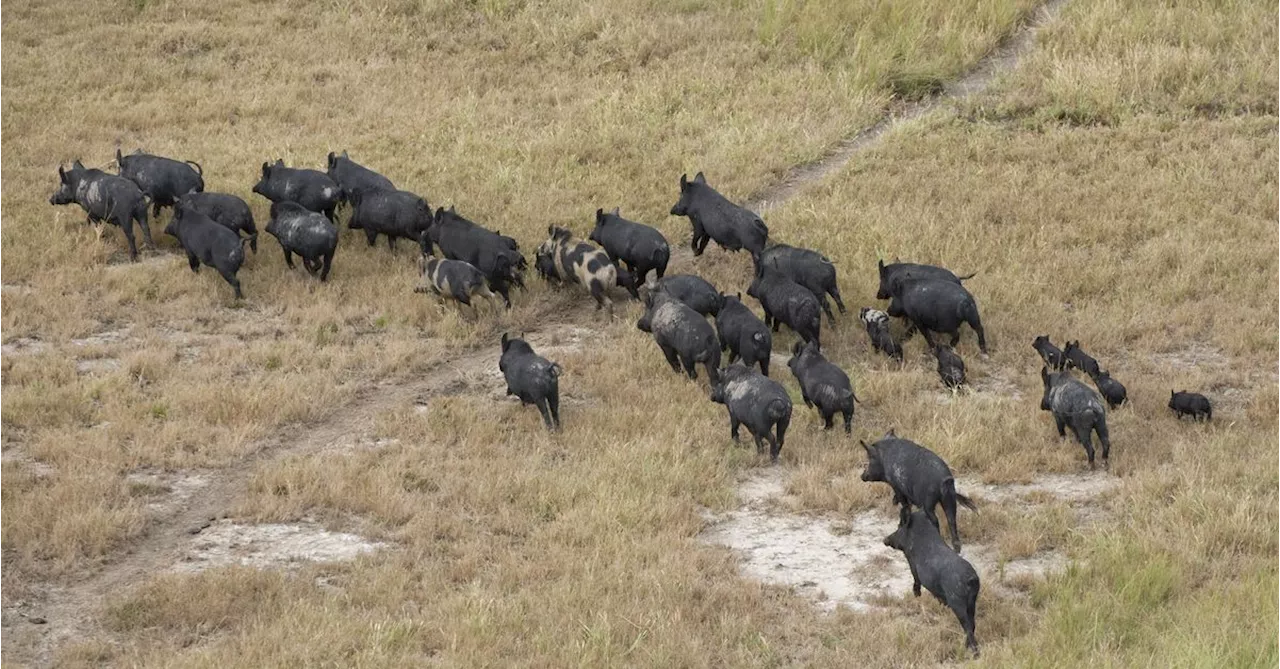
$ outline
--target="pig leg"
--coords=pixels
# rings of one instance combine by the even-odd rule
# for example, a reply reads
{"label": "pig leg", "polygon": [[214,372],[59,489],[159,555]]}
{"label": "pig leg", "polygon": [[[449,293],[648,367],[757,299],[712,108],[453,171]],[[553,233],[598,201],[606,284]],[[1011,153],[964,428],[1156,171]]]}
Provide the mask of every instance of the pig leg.
{"label": "pig leg", "polygon": [[396,237],[393,235],[387,235],[387,239],[388,245],[389,250],[393,252],[395,251]]}
{"label": "pig leg", "polygon": [[844,428],[847,435],[851,433],[851,428],[854,412],[852,407],[843,409]]}
{"label": "pig leg", "polygon": [[971,583],[974,586],[972,592],[968,594],[965,603],[964,614],[961,618],[961,624],[966,636],[966,646],[973,654],[976,659],[980,654],[975,635],[976,607],[976,603],[978,592],[978,582],[976,579]]}
{"label": "pig leg", "polygon": [[696,363],[692,358],[681,355],[679,356],[681,364],[683,365],[685,371],[690,379],[696,380],[697,376],[696,367]]}
{"label": "pig leg", "polygon": [[536,403],[537,407],[541,414],[545,425],[548,430],[555,430],[550,411],[549,402],[547,398],[543,397]]}
{"label": "pig leg", "polygon": [[599,311],[604,307],[604,289],[599,281],[592,280],[589,287],[590,292],[593,298],[596,302],[596,310]]}
{"label": "pig leg", "polygon": [[240,283],[234,272],[232,272],[220,269],[219,271],[222,277],[233,287],[236,300],[237,299],[243,299],[243,296]]}
{"label": "pig leg", "polygon": [[130,258],[131,262],[137,262],[137,250],[132,228],[132,218],[126,217],[122,223],[117,223],[124,233],[129,249]]}
{"label": "pig leg", "polygon": [[912,592],[915,597],[921,597],[921,584],[916,567],[912,561],[908,558],[908,563],[913,581]]}
{"label": "pig leg", "polygon": [[739,435],[740,421],[730,413],[731,439],[737,443],[739,440]]}
{"label": "pig leg", "polygon": [[761,369],[762,375],[768,377],[769,358],[770,357],[766,356],[758,362]]}
{"label": "pig leg", "polygon": [[779,419],[776,425],[777,439],[773,445],[773,449],[771,453],[771,460],[775,463],[777,462],[780,452],[785,442],[785,434],[789,426],[790,417],[789,415]]}
{"label": "pig leg", "polygon": [[323,264],[320,276],[320,281],[325,282],[330,271],[332,260],[334,256],[334,252],[330,251],[323,256]]}
{"label": "pig leg", "polygon": [[806,408],[812,408],[813,404],[811,398],[807,394],[807,392],[802,389],[802,399],[805,404]]}
{"label": "pig leg", "polygon": [[678,353],[675,348],[660,343],[659,345],[671,368],[677,373],[681,371]]}
{"label": "pig leg", "polygon": [[[756,447],[756,453],[761,454],[765,452],[764,441],[761,436],[752,431],[752,436],[754,440]],[[772,446],[772,438],[770,435],[769,439]]]}
{"label": "pig leg", "polygon": [[367,245],[370,247],[374,247],[376,243],[376,239],[378,234],[375,230],[365,228],[365,233],[367,240]]}
{"label": "pig leg", "polygon": [[490,284],[490,289],[497,293],[502,297],[505,308],[509,309],[512,307],[509,295],[509,288],[503,283]]}
{"label": "pig leg", "polygon": [[1085,449],[1088,457],[1088,463],[1091,469],[1095,469],[1095,451],[1093,447],[1091,437],[1092,425],[1084,426],[1079,425],[1076,421],[1073,421],[1072,428],[1078,439]]}
{"label": "pig leg", "polygon": [[903,526],[907,524],[909,518],[911,505],[908,499],[903,495],[895,490],[893,496],[892,503],[900,506],[900,518],[899,527]]}
{"label": "pig leg", "polygon": [[820,414],[824,422],[824,431],[828,431],[832,429],[833,425],[834,411],[829,411],[820,408]]}
{"label": "pig leg", "polygon": [[830,324],[834,327],[836,323],[833,312],[831,310],[829,302],[825,295],[818,295],[821,307],[823,311],[827,316]]}
{"label": "pig leg", "polygon": [[837,305],[838,309],[841,314],[847,313],[845,305],[841,297],[837,286],[833,284],[826,292],[833,298]]}
{"label": "pig leg", "polygon": [[961,544],[958,532],[957,521],[957,501],[954,489],[954,482],[953,482],[944,493],[941,499],[942,506],[949,526],[954,550],[959,554],[961,550]]}
{"label": "pig leg", "polygon": [[1054,418],[1056,426],[1060,439],[1065,438],[1065,420],[1057,415],[1055,413]]}
{"label": "pig leg", "polygon": [[984,330],[976,307],[971,305],[966,320],[977,335],[980,351],[985,357],[988,353]]}
{"label": "pig leg", "polygon": [[290,269],[296,269],[293,259],[292,252],[287,248],[282,247],[284,255],[287,265]]}
{"label": "pig leg", "polygon": [[148,248],[154,249],[155,247],[149,227],[146,212],[145,206],[139,208],[140,212],[136,219],[139,226],[143,234],[143,241]]}
{"label": "pig leg", "polygon": [[557,432],[561,426],[559,411],[559,403],[558,392],[550,394],[547,398],[547,403],[555,426],[554,428]]}
{"label": "pig leg", "polygon": [[1095,423],[1095,429],[1102,446],[1102,458],[1105,465],[1109,465],[1109,453],[1110,449],[1109,432],[1104,419],[1100,420]]}

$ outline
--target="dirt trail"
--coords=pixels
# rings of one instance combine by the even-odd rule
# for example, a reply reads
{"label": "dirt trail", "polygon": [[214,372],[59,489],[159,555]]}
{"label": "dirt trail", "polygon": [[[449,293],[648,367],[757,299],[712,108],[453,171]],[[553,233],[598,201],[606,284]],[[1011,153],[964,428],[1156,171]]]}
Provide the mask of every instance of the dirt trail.
{"label": "dirt trail", "polygon": [[855,154],[874,145],[894,128],[914,120],[947,104],[985,91],[999,75],[1015,68],[1019,62],[1033,47],[1035,35],[1039,28],[1057,16],[1066,0],[1048,0],[1028,13],[1025,24],[1004,40],[992,53],[985,57],[958,79],[946,84],[941,92],[918,101],[891,105],[887,115],[875,124],[840,142],[824,157],[818,161],[797,166],[789,170],[778,183],[756,194],[743,204],[759,214],[781,205],[793,198],[806,188],[826,178],[844,167]]}
{"label": "dirt trail", "polygon": [[[354,443],[372,433],[376,416],[387,410],[414,403],[418,398],[447,392],[461,379],[496,365],[497,351],[490,347],[464,352],[410,384],[374,386],[359,394],[354,400],[330,413],[331,419],[304,426],[291,426],[259,444],[250,458],[209,475],[201,490],[171,505],[167,512],[153,519],[144,538],[94,572],[69,585],[47,585],[39,602],[23,603],[5,601],[3,626],[5,662],[17,665],[49,666],[56,650],[67,641],[89,638],[101,630],[96,616],[103,601],[182,561],[195,535],[225,516],[244,491],[258,465],[284,457],[319,452],[336,443]],[[961,78],[944,87],[944,92],[918,102],[895,106],[883,120],[840,143],[822,160],[791,169],[778,184],[752,197],[745,205],[761,213],[786,202],[805,188],[841,169],[855,153],[870,147],[897,125],[916,119],[946,103],[985,90],[998,74],[1013,68],[1033,44],[1036,29],[1055,16],[1066,0],[1049,0],[1029,14],[1030,20]],[[533,343],[558,340],[557,331],[572,329],[563,321],[574,314],[551,315],[554,324],[527,334]],[[582,327],[569,337],[580,339]],[[32,624],[42,618],[46,624]]]}

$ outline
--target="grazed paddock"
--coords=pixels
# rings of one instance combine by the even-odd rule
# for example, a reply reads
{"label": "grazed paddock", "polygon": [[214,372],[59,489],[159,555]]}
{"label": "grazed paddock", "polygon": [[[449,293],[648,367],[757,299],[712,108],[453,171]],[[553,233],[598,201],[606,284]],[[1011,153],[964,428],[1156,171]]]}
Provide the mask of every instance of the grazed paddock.
{"label": "grazed paddock", "polygon": [[[900,666],[965,659],[951,613],[898,587],[859,612],[808,597],[821,585],[773,586],[753,579],[748,556],[703,541],[764,475],[771,485],[748,512],[846,537],[894,518],[886,490],[857,480],[865,457],[855,441],[825,432],[800,402],[778,468],[727,441],[723,408],[708,402],[706,388],[670,373],[628,304],[609,322],[575,291],[550,289],[533,277],[510,313],[469,315],[414,292],[416,257],[344,231],[327,285],[287,269],[269,237],[239,273],[247,299],[236,302],[213,271],[193,275],[154,222],[159,251],[129,265],[118,230],[97,239],[77,209],[49,207],[58,161],[104,166],[120,145],[201,161],[209,188],[245,196],[264,225],[267,205],[249,192],[264,159],[322,169],[326,152],[339,149],[426,197],[517,238],[528,256],[552,223],[586,235],[599,207],[660,228],[677,248],[670,272],[698,272],[727,290],[745,290],[750,259],[712,248],[695,260],[687,251],[689,224],[669,216],[681,173],[703,170],[723,193],[761,205],[776,239],[820,249],[835,261],[851,314],[822,334],[826,355],[849,370],[860,399],[854,437],[873,439],[892,427],[942,454],[981,504],[960,522],[984,580],[977,631],[988,664],[1274,666],[1277,660],[1276,32],[1274,10],[1256,2],[1054,2],[1015,68],[964,74],[1034,17],[1035,2],[528,2],[120,3],[86,6],[52,0],[3,8],[3,308],[3,661],[17,665],[265,666],[278,664],[504,666]],[[853,313],[874,301],[879,254],[971,271],[993,349],[983,361],[969,332],[960,345],[973,387],[943,394],[919,338],[907,341],[903,367],[874,353]],[[1114,444],[1110,472],[1087,475],[1079,446],[1058,441],[1044,412],[1032,338],[1079,339],[1128,387],[1132,404],[1109,414]],[[497,342],[501,332],[526,332],[538,352],[561,364],[563,433],[546,434],[536,412],[502,395]],[[1213,423],[1178,423],[1164,406],[1169,388],[1198,388],[1215,399]],[[841,578],[901,585],[899,570],[852,560]],[[784,362],[794,336],[776,337],[774,366],[791,389]],[[857,139],[887,114],[911,118]],[[1013,567],[1039,560],[1053,567],[1032,578]]]}

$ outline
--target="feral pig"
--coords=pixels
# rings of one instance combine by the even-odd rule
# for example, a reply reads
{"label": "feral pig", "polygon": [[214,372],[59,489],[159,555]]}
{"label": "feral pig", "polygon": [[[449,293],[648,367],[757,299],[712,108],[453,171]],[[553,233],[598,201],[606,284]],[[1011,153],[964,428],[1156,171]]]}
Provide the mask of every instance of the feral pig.
{"label": "feral pig", "polygon": [[243,243],[248,243],[248,239],[242,240],[237,233],[219,224],[207,216],[187,206],[183,199],[176,203],[174,215],[164,232],[177,238],[187,255],[192,272],[198,272],[201,264],[213,267],[233,287],[236,299],[243,298],[241,285],[236,275],[244,260]]}
{"label": "feral pig", "polygon": [[728,362],[733,364],[740,356],[746,366],[751,367],[759,363],[762,375],[768,376],[772,342],[770,329],[741,301],[741,295],[733,296],[721,294],[722,305],[715,319],[717,333],[719,337],[722,351],[729,350]]}
{"label": "feral pig", "polygon": [[1073,368],[1081,370],[1090,376],[1096,375],[1100,370],[1098,363],[1095,359],[1083,351],[1078,341],[1067,341],[1063,351],[1064,365],[1067,369]]}
{"label": "feral pig", "polygon": [[932,350],[937,360],[937,371],[945,386],[952,389],[957,388],[965,383],[965,366],[963,361],[951,348],[939,343],[935,343]]}
{"label": "feral pig", "polygon": [[980,580],[976,571],[968,561],[947,547],[935,525],[927,521],[920,512],[914,512],[883,543],[905,554],[913,579],[913,594],[918,597],[922,585],[942,603],[954,612],[965,634],[965,644],[975,657],[979,657],[979,648],[975,637],[976,605],[980,589]]}
{"label": "feral pig", "polygon": [[352,204],[360,195],[381,190],[395,191],[395,185],[386,177],[349,159],[346,149],[340,155],[330,152],[327,157],[327,176],[341,188],[340,201]]}
{"label": "feral pig", "polygon": [[799,383],[806,406],[816,407],[824,422],[824,430],[830,430],[833,425],[833,418],[836,413],[843,414],[845,433],[850,434],[854,411],[854,403],[857,399],[847,374],[837,366],[825,359],[815,344],[796,342],[788,366]]}
{"label": "feral pig", "polygon": [[510,308],[510,286],[524,286],[521,270],[525,265],[525,260],[516,247],[514,240],[484,228],[457,214],[453,206],[448,209],[438,208],[428,231],[420,237],[423,252],[430,255],[437,244],[446,259],[466,261],[483,273],[491,290],[501,295],[506,306]]}
{"label": "feral pig", "polygon": [[718,314],[722,306],[723,296],[712,284],[698,276],[685,274],[673,274],[658,280],[653,288],[653,292],[663,292],[686,304],[695,311],[704,316],[714,316]]}
{"label": "feral pig", "polygon": [[959,284],[963,281],[972,278],[976,273],[970,274],[960,278],[951,271],[941,267],[931,265],[896,262],[886,266],[881,259],[878,264],[880,282],[876,295],[876,299],[888,299],[893,295],[900,284],[913,280],[928,279],[935,279]]}
{"label": "feral pig", "polygon": [[1212,409],[1209,399],[1202,394],[1184,391],[1175,392],[1171,390],[1171,396],[1168,407],[1174,411],[1178,419],[1188,415],[1194,420],[1203,419],[1207,421],[1212,419]]}
{"label": "feral pig", "polygon": [[1045,363],[1048,368],[1059,371],[1063,369],[1066,361],[1062,351],[1052,343],[1047,335],[1039,335],[1033,342],[1032,347],[1038,353]]}
{"label": "feral pig", "polygon": [[505,332],[500,339],[502,352],[499,362],[499,367],[504,376],[507,386],[506,394],[518,396],[523,406],[533,404],[538,408],[548,430],[556,431],[560,429],[558,378],[562,372],[560,366],[536,354],[525,340],[518,338],[509,338]]}
{"label": "feral pig", "polygon": [[69,171],[59,166],[58,171],[60,182],[58,190],[50,197],[50,205],[62,205],[76,203],[85,211],[89,223],[104,222],[120,227],[128,241],[130,260],[137,261],[137,250],[133,232],[133,223],[137,221],[142,231],[145,244],[150,248],[154,248],[147,220],[147,204],[145,196],[135,183],[122,177],[108,174],[100,170],[85,168],[77,159]]}
{"label": "feral pig", "polygon": [[374,246],[378,235],[386,235],[389,249],[394,251],[397,238],[405,238],[417,244],[433,222],[433,215],[426,200],[408,191],[378,189],[357,192],[349,196],[353,209],[348,225],[348,229],[363,229],[370,247]]}
{"label": "feral pig", "polygon": [[977,335],[979,347],[983,355],[987,354],[986,340],[976,302],[971,294],[958,283],[933,279],[921,279],[898,283],[886,311],[889,316],[906,318],[910,323],[905,336],[910,337],[917,330],[921,331],[930,349],[934,344],[930,332],[951,334],[950,346],[955,347],[960,338],[959,329],[961,324],[968,323]]}
{"label": "feral pig", "polygon": [[682,364],[690,379],[697,379],[695,365],[702,362],[713,385],[718,378],[721,350],[715,331],[705,318],[680,301],[666,293],[647,293],[644,297],[645,312],[637,322],[637,329],[652,334],[672,369],[679,374]]}
{"label": "feral pig", "polygon": [[[785,435],[792,415],[792,404],[784,386],[736,362],[724,369],[718,382],[713,384],[710,397],[713,402],[726,405],[730,419],[731,437],[735,442],[739,440],[739,425],[745,425],[755,441],[758,453],[763,452],[765,439],[770,443],[770,460],[775,463],[785,442]],[[776,437],[772,432],[776,426]]]}
{"label": "feral pig", "polygon": [[562,283],[557,272],[554,258],[550,250],[535,250],[535,270],[540,277],[550,283]]}
{"label": "feral pig", "polygon": [[178,204],[209,217],[217,223],[239,234],[243,232],[247,237],[251,249],[256,255],[258,234],[251,209],[245,201],[234,195],[211,192],[201,192],[185,195],[179,198]]}
{"label": "feral pig", "polygon": [[959,554],[961,547],[957,522],[957,502],[976,512],[976,507],[970,499],[956,492],[954,476],[945,461],[930,450],[909,440],[897,438],[892,429],[886,436],[872,444],[861,443],[868,456],[868,462],[861,477],[864,482],[884,482],[889,484],[893,492],[893,503],[900,506],[900,524],[907,522],[912,505],[918,507],[935,528],[940,527],[935,508],[940,502],[948,521],[954,550]]}
{"label": "feral pig", "polygon": [[1114,409],[1127,401],[1127,392],[1125,387],[1120,382],[1113,379],[1109,372],[1101,371],[1091,377],[1100,393],[1107,402],[1109,408]]}
{"label": "feral pig", "polygon": [[302,258],[304,266],[313,277],[320,270],[319,278],[322,282],[327,280],[338,241],[338,229],[323,215],[309,210],[297,203],[289,201],[272,203],[266,232],[276,237],[282,248],[288,267],[294,269],[292,254],[297,252]]}
{"label": "feral pig", "polygon": [[310,211],[322,213],[332,222],[336,223],[334,212],[343,195],[341,188],[324,173],[316,170],[288,168],[282,160],[277,160],[275,164],[263,163],[261,180],[252,188],[253,192],[261,195],[272,202],[295,202]]}
{"label": "feral pig", "polygon": [[1040,409],[1052,412],[1060,438],[1065,436],[1065,427],[1069,425],[1078,440],[1086,451],[1090,468],[1095,467],[1095,453],[1090,434],[1096,432],[1102,447],[1102,456],[1105,466],[1109,461],[1110,444],[1103,403],[1098,394],[1073,377],[1069,371],[1050,373],[1047,368],[1042,368],[1041,373],[1044,390]]}
{"label": "feral pig", "polygon": [[491,301],[497,297],[487,287],[483,274],[473,266],[463,261],[440,259],[427,255],[422,255],[419,265],[421,277],[421,283],[415,288],[415,292],[422,293],[430,291],[475,309],[470,299],[477,294]]}
{"label": "feral pig", "polygon": [[118,148],[116,154],[119,175],[136,183],[141,191],[152,201],[153,215],[158,217],[162,206],[169,207],[174,206],[180,196],[202,192],[204,188],[201,165],[192,161],[181,161],[143,153],[139,149],[130,155],[123,155]]}
{"label": "feral pig", "polygon": [[889,327],[889,316],[884,311],[863,307],[860,311],[860,319],[864,324],[874,349],[899,362],[903,362],[903,353],[900,345],[891,334]]}
{"label": "feral pig", "polygon": [[778,332],[780,324],[786,324],[805,341],[819,345],[821,311],[817,298],[808,290],[776,270],[758,264],[753,280],[747,291],[748,295],[760,301],[764,311],[766,324],[771,326],[774,332]]}
{"label": "feral pig", "polygon": [[669,243],[659,231],[649,226],[633,222],[621,217],[616,207],[611,213],[607,214],[601,209],[597,209],[595,226],[588,239],[600,245],[614,262],[624,264],[632,276],[630,291],[635,296],[635,288],[646,283],[648,273],[652,270],[656,272],[656,278],[661,279],[665,273],[670,257]]}
{"label": "feral pig", "polygon": [[549,238],[540,245],[534,256],[549,255],[553,259],[552,268],[561,280],[577,283],[587,288],[597,304],[597,310],[602,309],[608,300],[610,314],[613,310],[613,301],[607,297],[607,290],[618,284],[617,269],[605,252],[588,243],[573,240],[571,231],[553,225],[548,227]]}
{"label": "feral pig", "polygon": [[755,260],[764,249],[768,236],[768,229],[758,215],[733,203],[708,185],[702,172],[698,172],[691,183],[685,174],[680,177],[680,198],[670,211],[672,216],[685,216],[690,219],[693,231],[691,246],[695,256],[701,255],[710,240],[714,240],[723,248],[730,251],[746,249]]}
{"label": "feral pig", "polygon": [[827,299],[828,294],[834,299],[841,314],[846,314],[846,309],[838,290],[835,267],[831,260],[816,251],[777,243],[761,252],[760,264],[777,270],[811,291],[818,300],[830,323],[834,326],[835,320]]}

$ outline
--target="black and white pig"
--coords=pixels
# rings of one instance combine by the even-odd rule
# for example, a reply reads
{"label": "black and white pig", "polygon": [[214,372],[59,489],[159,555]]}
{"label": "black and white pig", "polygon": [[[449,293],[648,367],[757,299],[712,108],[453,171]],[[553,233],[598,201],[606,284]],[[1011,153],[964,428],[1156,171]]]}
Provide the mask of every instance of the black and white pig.
{"label": "black and white pig", "polygon": [[483,275],[477,268],[463,261],[439,259],[429,255],[422,255],[419,264],[421,280],[419,285],[414,288],[416,293],[432,292],[475,309],[471,299],[478,295],[492,302],[497,297],[488,287]]}
{"label": "black and white pig", "polygon": [[124,177],[136,183],[141,191],[152,201],[154,216],[159,216],[161,207],[172,207],[181,196],[204,191],[201,165],[192,161],[182,161],[144,153],[139,150],[130,155],[124,155],[117,149],[116,160],[120,176]]}
{"label": "black and white pig", "polygon": [[670,257],[669,245],[663,234],[654,228],[622,218],[619,209],[615,208],[611,213],[606,213],[601,209],[597,209],[595,226],[588,238],[601,246],[614,262],[624,264],[632,276],[630,292],[636,297],[635,289],[647,282],[647,276],[650,271],[655,271],[657,279],[663,279]]}
{"label": "black and white pig", "polygon": [[606,253],[592,244],[574,239],[570,230],[552,225],[548,227],[548,238],[536,250],[535,257],[549,255],[553,261],[552,268],[561,280],[581,285],[588,290],[597,303],[597,310],[602,309],[608,301],[610,315],[613,311],[613,303],[607,294],[607,290],[618,284],[617,268]]}
{"label": "black and white pig", "polygon": [[251,209],[245,201],[235,195],[212,192],[199,192],[185,195],[179,198],[178,203],[202,214],[238,234],[244,233],[252,251],[256,254],[258,233]]}
{"label": "black and white pig", "polygon": [[716,383],[720,364],[721,350],[715,330],[705,318],[679,300],[665,293],[646,293],[643,299],[646,310],[636,324],[639,330],[652,334],[672,369],[679,374],[682,365],[689,378],[697,379],[695,364],[703,363],[712,384]]}
{"label": "black and white pig", "polygon": [[760,255],[760,264],[778,270],[813,293],[819,301],[831,324],[835,325],[835,319],[827,299],[828,294],[834,299],[841,314],[847,313],[838,289],[835,266],[829,258],[815,251],[782,244],[776,244],[765,249]]}
{"label": "black and white pig", "polygon": [[302,258],[304,266],[313,277],[319,271],[319,277],[322,282],[327,280],[338,241],[338,230],[326,216],[310,210],[295,202],[281,201],[272,203],[266,232],[276,237],[282,248],[288,267],[294,269],[292,253],[298,253]]}
{"label": "black and white pig", "polygon": [[980,579],[972,565],[956,552],[947,547],[936,526],[919,512],[914,512],[885,540],[884,544],[905,554],[913,579],[913,594],[920,597],[922,585],[942,603],[954,612],[965,634],[965,644],[975,657],[979,657],[979,648],[975,637],[976,605],[980,590]]}
{"label": "black and white pig", "polygon": [[388,178],[350,159],[345,149],[340,155],[330,152],[327,157],[327,176],[341,188],[341,201],[353,204],[355,199],[365,193],[381,190],[395,191],[395,186]]}
{"label": "black and white pig", "polygon": [[722,305],[716,316],[716,328],[721,344],[721,350],[729,352],[728,362],[733,364],[740,356],[746,366],[751,367],[758,363],[762,374],[768,377],[772,343],[772,336],[768,326],[753,313],[741,300],[741,294],[734,296],[721,294]]}
{"label": "black and white pig", "polygon": [[177,238],[187,256],[191,270],[197,273],[201,264],[213,267],[233,288],[236,299],[242,299],[243,295],[237,273],[245,258],[243,246],[249,239],[242,240],[238,234],[202,213],[187,206],[186,200],[176,202],[174,215],[166,227],[165,233]]}
{"label": "black and white pig", "polygon": [[1102,447],[1102,457],[1105,465],[1109,460],[1110,442],[1103,402],[1099,395],[1080,381],[1072,377],[1071,372],[1065,371],[1050,373],[1047,368],[1042,368],[1041,373],[1044,391],[1040,406],[1041,410],[1051,411],[1060,437],[1066,437],[1065,426],[1070,426],[1077,439],[1085,449],[1091,470],[1095,465],[1095,453],[1090,434],[1096,432]]}
{"label": "black and white pig", "polygon": [[857,399],[847,374],[837,366],[827,360],[813,343],[796,342],[793,347],[793,354],[787,365],[799,383],[806,406],[816,408],[824,423],[824,431],[833,428],[833,418],[836,413],[843,414],[845,433],[850,435],[854,411],[854,404]]}
{"label": "black and white pig", "polygon": [[261,180],[253,187],[253,191],[274,203],[283,202],[295,202],[310,211],[321,213],[332,222],[336,224],[334,212],[343,195],[341,188],[324,173],[316,170],[286,167],[283,160],[277,160],[274,165],[263,162]]}
{"label": "black and white pig", "polygon": [[955,552],[960,552],[961,548],[956,515],[958,503],[976,512],[976,505],[967,497],[956,492],[954,476],[945,461],[932,451],[910,440],[898,438],[892,430],[885,436],[872,444],[861,443],[868,456],[868,462],[861,477],[864,482],[886,482],[893,490],[893,503],[900,506],[900,524],[907,521],[912,505],[922,510],[933,527],[940,527],[935,508],[941,503],[948,522]]}
{"label": "black and white pig", "polygon": [[863,307],[860,311],[860,319],[864,324],[874,349],[901,363],[903,359],[903,352],[901,346],[893,336],[889,327],[889,316],[884,311]]}
{"label": "black and white pig", "polygon": [[779,331],[780,324],[786,324],[805,341],[820,346],[821,309],[817,298],[807,289],[776,270],[757,264],[755,275],[747,291],[748,295],[757,299],[763,307],[766,322],[775,332]]}
{"label": "black and white pig", "polygon": [[698,276],[686,274],[673,274],[656,281],[653,292],[663,292],[676,298],[704,316],[716,316],[722,307],[723,297],[713,284]]}
{"label": "black and white pig", "polygon": [[1191,416],[1193,420],[1203,420],[1207,421],[1212,419],[1212,407],[1207,397],[1198,393],[1183,391],[1175,392],[1171,390],[1171,397],[1167,407],[1173,410],[1179,420],[1185,416]]}
{"label": "black and white pig", "polygon": [[785,434],[790,422],[793,407],[789,396],[782,385],[752,369],[736,363],[725,368],[718,381],[713,384],[710,397],[713,402],[726,405],[730,420],[730,435],[735,442],[739,440],[739,426],[745,425],[755,441],[758,453],[763,452],[765,439],[770,443],[770,460],[776,463],[785,441]]}
{"label": "black and white pig", "polygon": [[95,169],[85,168],[77,159],[70,170],[64,170],[60,165],[58,171],[60,182],[58,190],[50,197],[50,205],[62,205],[76,203],[85,211],[89,223],[105,222],[121,228],[128,243],[130,259],[137,262],[137,250],[133,232],[133,224],[136,220],[142,231],[144,242],[148,248],[154,248],[147,220],[147,202],[143,193],[133,181]]}
{"label": "black and white pig", "polygon": [[680,179],[680,198],[670,211],[672,216],[685,216],[690,219],[693,231],[691,246],[695,256],[702,254],[710,240],[714,240],[723,248],[730,251],[747,250],[755,260],[764,249],[768,238],[768,228],[757,214],[733,203],[707,184],[703,172],[698,172],[692,182],[683,174]]}
{"label": "black and white pig", "polygon": [[500,339],[502,352],[499,362],[499,367],[504,376],[507,387],[506,394],[518,397],[523,405],[535,404],[541,414],[547,429],[557,432],[561,426],[559,412],[558,379],[561,374],[560,366],[536,354],[532,348],[523,338],[509,338],[505,332]]}
{"label": "black and white pig", "polygon": [[358,191],[349,196],[353,209],[348,225],[348,229],[363,229],[370,247],[375,246],[377,235],[382,234],[387,237],[388,248],[394,251],[396,240],[401,237],[417,244],[433,222],[433,213],[425,199],[411,192],[396,190],[375,189]]}

